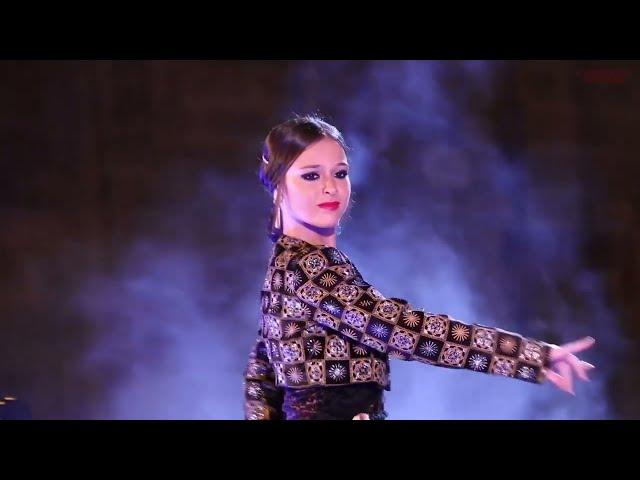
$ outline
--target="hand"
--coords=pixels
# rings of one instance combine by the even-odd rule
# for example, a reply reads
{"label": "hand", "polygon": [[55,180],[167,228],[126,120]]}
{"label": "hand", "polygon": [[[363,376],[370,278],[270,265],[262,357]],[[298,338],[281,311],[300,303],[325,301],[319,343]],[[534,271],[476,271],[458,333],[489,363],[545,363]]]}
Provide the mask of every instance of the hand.
{"label": "hand", "polygon": [[355,416],[354,416],[352,420],[370,420],[369,415],[365,413],[360,413]]}
{"label": "hand", "polygon": [[585,381],[589,381],[587,373],[596,367],[588,363],[579,359],[574,353],[582,351],[592,347],[595,343],[595,339],[591,337],[586,337],[558,346],[553,344],[549,355],[550,363],[550,367],[547,371],[547,379],[558,388],[575,396],[573,385],[573,375],[575,374],[581,379]]}

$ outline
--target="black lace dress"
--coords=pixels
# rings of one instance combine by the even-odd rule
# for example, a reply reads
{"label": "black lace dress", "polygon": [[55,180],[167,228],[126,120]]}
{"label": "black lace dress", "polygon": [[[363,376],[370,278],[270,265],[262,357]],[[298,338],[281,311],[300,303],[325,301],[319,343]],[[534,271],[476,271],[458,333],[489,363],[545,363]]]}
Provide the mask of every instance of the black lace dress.
{"label": "black lace dress", "polygon": [[285,388],[282,411],[287,420],[352,420],[354,416],[360,413],[365,413],[369,415],[370,420],[383,420],[387,417],[387,413],[384,409],[383,389],[373,383],[365,383],[331,387],[311,387],[300,389]]}

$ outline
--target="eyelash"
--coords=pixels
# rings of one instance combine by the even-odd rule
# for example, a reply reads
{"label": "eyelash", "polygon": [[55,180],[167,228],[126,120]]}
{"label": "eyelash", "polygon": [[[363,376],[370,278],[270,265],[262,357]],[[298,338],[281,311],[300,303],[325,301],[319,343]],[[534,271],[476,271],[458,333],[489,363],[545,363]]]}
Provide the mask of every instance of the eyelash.
{"label": "eyelash", "polygon": [[[302,178],[309,181],[313,181],[317,179],[319,177],[313,178],[307,178],[313,175],[319,175],[315,172],[311,172],[302,175]],[[346,170],[342,170],[336,173],[336,175],[343,174],[345,175],[337,178],[343,179],[347,177],[348,175],[348,171]]]}

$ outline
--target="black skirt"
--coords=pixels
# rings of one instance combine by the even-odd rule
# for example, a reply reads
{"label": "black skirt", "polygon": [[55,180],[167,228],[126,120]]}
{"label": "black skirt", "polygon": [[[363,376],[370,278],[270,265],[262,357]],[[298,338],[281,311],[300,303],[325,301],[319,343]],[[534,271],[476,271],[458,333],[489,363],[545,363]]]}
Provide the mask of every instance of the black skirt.
{"label": "black skirt", "polygon": [[374,383],[365,383],[340,386],[322,387],[310,387],[298,389],[285,388],[283,408],[286,420],[352,420],[354,416],[360,413],[367,413],[371,420],[384,420],[388,414],[384,409],[384,400],[383,389]]}

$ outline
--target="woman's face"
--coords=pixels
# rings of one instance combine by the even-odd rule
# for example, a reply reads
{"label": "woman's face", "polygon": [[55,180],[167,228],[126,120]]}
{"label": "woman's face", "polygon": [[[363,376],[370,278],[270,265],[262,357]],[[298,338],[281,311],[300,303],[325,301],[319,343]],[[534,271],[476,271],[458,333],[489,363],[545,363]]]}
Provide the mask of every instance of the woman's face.
{"label": "woman's face", "polygon": [[[293,163],[288,170],[284,178],[285,188],[283,192],[282,205],[283,219],[287,228],[293,227],[297,224],[305,224],[321,228],[335,228],[348,207],[351,193],[351,186],[348,174],[349,168],[346,153],[337,141],[325,137],[307,148]],[[326,203],[333,204],[326,207],[319,206]]]}

